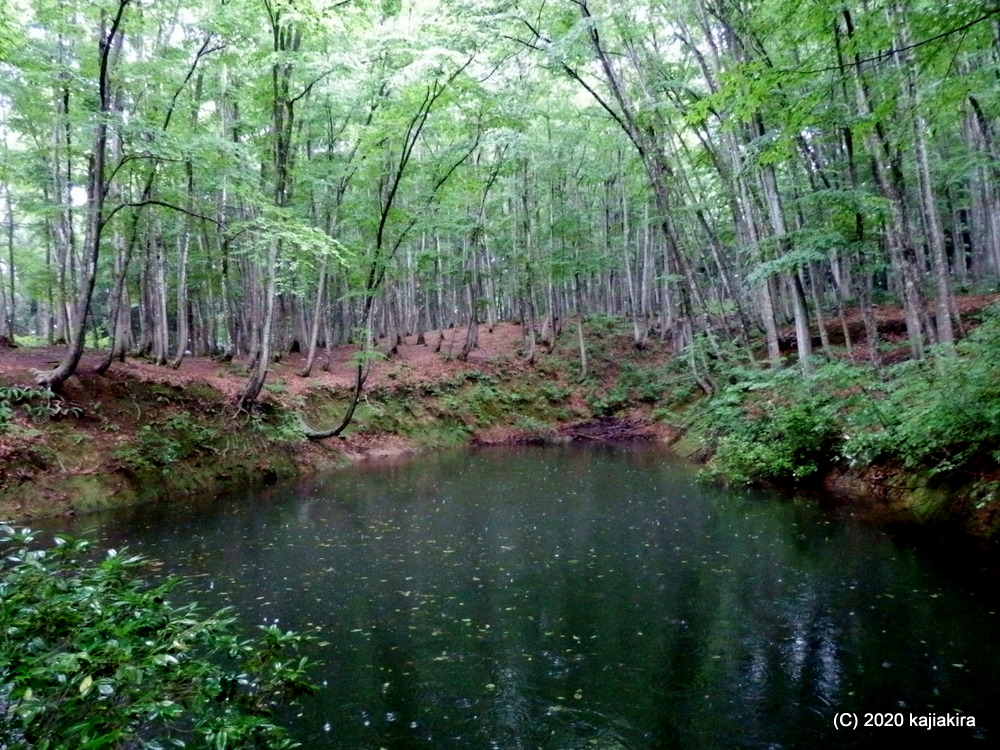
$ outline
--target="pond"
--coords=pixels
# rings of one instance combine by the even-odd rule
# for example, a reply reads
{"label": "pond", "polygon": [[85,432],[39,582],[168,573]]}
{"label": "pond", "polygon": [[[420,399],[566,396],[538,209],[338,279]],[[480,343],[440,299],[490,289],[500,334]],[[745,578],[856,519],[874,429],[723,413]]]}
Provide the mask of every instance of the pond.
{"label": "pond", "polygon": [[[833,518],[814,504],[698,484],[691,469],[649,446],[589,448],[495,449],[447,453],[359,466],[335,474],[205,503],[146,507],[63,522],[75,534],[90,530],[112,546],[126,545],[163,561],[165,573],[195,575],[198,598],[208,606],[234,605],[249,623],[269,622],[319,635],[317,679],[324,688],[288,721],[304,748],[615,748],[860,748],[912,734],[911,717],[974,715],[977,727],[920,729],[937,744],[983,746],[996,741],[995,696],[1000,694],[1000,652],[996,579],[923,545],[899,540],[876,528]],[[856,729],[835,728],[853,715],[863,725]],[[865,721],[905,727],[864,728]]]}

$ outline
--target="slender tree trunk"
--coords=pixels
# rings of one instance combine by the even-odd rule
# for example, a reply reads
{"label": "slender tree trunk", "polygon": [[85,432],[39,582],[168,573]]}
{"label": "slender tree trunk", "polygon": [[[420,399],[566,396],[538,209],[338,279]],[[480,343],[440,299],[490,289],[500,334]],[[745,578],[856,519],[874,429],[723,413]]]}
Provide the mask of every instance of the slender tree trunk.
{"label": "slender tree trunk", "polygon": [[[783,256],[791,252],[791,242],[788,235],[784,212],[773,165],[763,165],[761,172],[761,176],[765,200],[773,231]],[[812,370],[810,360],[812,353],[811,336],[809,332],[808,319],[803,290],[797,274],[794,270],[789,273],[789,284],[792,295],[796,335],[796,345],[800,365],[805,375],[809,375]],[[758,134],[764,135],[764,125],[757,119]]]}
{"label": "slender tree trunk", "polygon": [[[830,347],[830,339],[823,313],[823,304],[820,294],[819,273],[816,262],[808,264],[809,274],[809,287],[813,302],[817,324],[819,331],[821,346],[825,352],[829,353]],[[802,282],[801,271],[799,277]],[[847,345],[850,346],[849,340]]]}
{"label": "slender tree trunk", "polygon": [[469,248],[468,269],[468,278],[465,287],[465,296],[468,322],[465,341],[459,356],[459,360],[466,361],[469,355],[478,345],[478,328],[479,324],[477,306],[478,276],[477,249],[476,244],[479,239],[475,236],[467,243]]}
{"label": "slender tree trunk", "polygon": [[[369,373],[370,359],[363,357],[355,367],[355,378],[350,400],[344,416],[337,426],[329,430],[318,430],[310,427],[300,418],[300,422],[307,439],[319,440],[338,436],[350,425],[364,389],[364,385]],[[373,346],[372,317],[374,298],[370,295],[365,298],[365,307],[362,315],[364,332],[363,337],[362,353],[372,352]]]}
{"label": "slender tree trunk", "polygon": [[270,360],[270,345],[274,316],[277,282],[276,270],[280,244],[277,238],[273,238],[269,247],[267,267],[271,272],[268,276],[264,302],[264,308],[259,336],[259,350],[249,378],[239,401],[239,409],[248,412],[255,402],[264,384]]}
{"label": "slender tree trunk", "polygon": [[7,246],[8,262],[7,271],[8,275],[6,301],[3,311],[4,320],[6,328],[8,341],[11,346],[16,346],[16,309],[14,247],[15,225],[13,204],[10,185],[5,185],[5,195],[7,218]]}
{"label": "slender tree trunk", "polygon": [[[955,339],[951,316],[951,291],[944,233],[942,228],[932,182],[927,134],[930,128],[925,116],[918,86],[916,64],[912,59],[903,59],[902,52],[896,51],[895,56],[898,67],[905,69],[906,90],[913,112],[913,127],[917,156],[917,170],[920,198],[927,238],[930,248],[936,292],[936,330],[938,342],[950,353],[954,353]],[[890,18],[895,24],[899,33],[897,47],[901,50],[911,47],[908,27],[900,6],[890,6]]]}
{"label": "slender tree trunk", "polygon": [[314,306],[309,338],[306,363],[298,374],[302,377],[309,377],[315,361],[320,327],[322,322],[324,305],[324,297],[327,275],[328,260],[325,255],[321,261],[319,278]]}
{"label": "slender tree trunk", "polygon": [[[295,21],[282,17],[283,8],[269,1],[264,4],[269,16],[273,51],[277,59],[271,66],[271,127],[272,165],[274,172],[274,205],[280,209],[288,205],[292,196],[292,170],[294,154],[292,140],[294,133],[294,106],[300,97],[293,97],[290,90],[293,67],[292,56],[300,50],[302,34]],[[278,237],[272,237],[269,242],[266,269],[267,284],[263,302],[263,316],[250,376],[239,401],[239,411],[249,411],[262,390],[270,363],[277,291],[277,262],[282,243]]]}
{"label": "slender tree trunk", "polygon": [[114,16],[109,23],[107,15],[102,18],[99,46],[98,111],[91,151],[91,163],[87,192],[87,227],[85,243],[86,263],[74,310],[68,347],[59,365],[54,370],[35,373],[36,382],[57,391],[75,372],[83,353],[86,326],[91,307],[97,276],[102,237],[105,224],[104,202],[107,191],[106,160],[108,141],[108,122],[112,109],[110,82],[111,73],[121,48],[122,41],[121,26],[125,11],[132,0],[119,0]]}
{"label": "slender tree trunk", "polygon": [[153,316],[153,336],[154,342],[153,355],[154,363],[161,366],[167,363],[169,351],[169,325],[167,313],[166,256],[165,243],[162,237],[162,232],[158,231],[158,236],[154,241],[154,280],[152,293],[154,315]]}
{"label": "slender tree trunk", "polygon": [[[922,303],[915,271],[910,260],[913,250],[909,237],[909,229],[900,182],[902,178],[900,174],[893,174],[886,157],[890,150],[886,137],[880,123],[876,123],[868,138],[869,150],[872,156],[875,177],[882,193],[889,205],[889,219],[886,228],[886,240],[892,265],[899,277],[911,354],[914,359],[922,359],[924,350],[923,328],[921,322]],[[862,115],[868,118],[874,118],[874,111],[866,82],[862,73],[860,57],[856,56],[854,67],[858,107]],[[848,36],[853,36],[853,23],[849,11],[844,10],[843,15],[847,24]]]}
{"label": "slender tree trunk", "polygon": [[622,217],[622,237],[621,248],[623,267],[629,299],[630,314],[633,330],[633,344],[636,349],[645,349],[647,344],[646,327],[642,318],[645,311],[640,309],[630,251],[630,235],[629,208],[626,200],[624,178],[622,171],[622,155],[618,153],[618,183],[621,193],[617,196],[618,202],[618,208]]}
{"label": "slender tree trunk", "polygon": [[185,230],[178,240],[178,263],[176,301],[177,329],[177,343],[174,359],[169,362],[171,368],[178,369],[182,363],[187,352],[190,336],[188,312],[188,300],[187,277],[188,255],[190,243],[190,231]]}

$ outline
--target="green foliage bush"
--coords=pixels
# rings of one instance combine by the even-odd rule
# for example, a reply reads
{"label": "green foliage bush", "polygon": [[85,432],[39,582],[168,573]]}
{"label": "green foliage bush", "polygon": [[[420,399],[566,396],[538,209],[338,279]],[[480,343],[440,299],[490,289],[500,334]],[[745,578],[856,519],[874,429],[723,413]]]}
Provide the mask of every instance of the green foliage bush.
{"label": "green foliage bush", "polygon": [[555,382],[545,382],[540,386],[539,391],[542,397],[551,404],[557,404],[562,403],[569,399],[573,394],[573,388],[562,386]]}
{"label": "green foliage bush", "polygon": [[713,456],[713,467],[719,473],[739,481],[796,481],[838,462],[848,467],[891,463],[932,477],[957,473],[974,474],[1000,461],[1000,307],[984,312],[982,324],[957,346],[957,355],[936,352],[923,361],[901,363],[878,373],[868,366],[835,361],[815,363],[813,376],[804,377],[798,369],[747,369],[733,366],[719,368],[718,380],[729,383],[698,407],[691,426]]}
{"label": "green foliage bush", "polygon": [[32,386],[20,386],[8,385],[0,387],[0,432],[4,431],[13,424],[15,406],[21,406],[27,415],[36,421],[47,420],[56,420],[66,417],[80,418],[84,413],[80,407],[67,403],[48,389]]}
{"label": "green foliage bush", "polygon": [[188,414],[181,413],[173,415],[159,423],[143,425],[138,429],[135,442],[123,446],[115,451],[115,457],[127,468],[143,471],[155,470],[168,466],[177,461],[202,454],[212,453],[219,434],[215,428],[201,424]]}
{"label": "green foliage bush", "polygon": [[625,330],[625,326],[623,320],[616,316],[593,313],[588,315],[585,321],[585,330],[588,335],[600,338],[617,334],[622,334]]}
{"label": "green foliage bush", "polygon": [[274,722],[274,710],[283,703],[292,702],[313,689],[305,673],[310,663],[295,653],[307,637],[270,626],[251,640],[236,635],[232,613],[225,610],[206,616],[195,604],[175,605],[168,600],[178,581],[149,586],[136,575],[144,561],[138,556],[109,549],[103,560],[96,560],[85,541],[59,538],[51,548],[39,548],[32,533],[0,525],[0,541],[4,556],[0,589],[0,745],[8,750],[81,750],[103,748],[142,748],[156,750],[167,747],[272,749],[296,747],[283,728]]}
{"label": "green foliage bush", "polygon": [[746,482],[769,481],[796,481],[810,477],[835,460],[842,431],[844,396],[838,393],[837,386],[845,387],[849,371],[835,365],[827,368],[822,376],[805,380],[798,371],[733,370],[733,383],[724,388],[709,402],[699,427],[713,454],[716,471],[736,481]]}
{"label": "green foliage bush", "polygon": [[253,413],[250,417],[250,427],[255,433],[272,442],[281,444],[294,445],[307,441],[305,428],[300,418],[295,413],[279,407],[266,415],[259,412]]}
{"label": "green foliage bush", "polygon": [[732,479],[746,482],[762,480],[775,481],[803,479],[813,475],[830,459],[836,434],[833,422],[817,413],[808,402],[772,403],[766,405],[759,415],[748,417],[730,429],[719,441],[716,456],[717,465]]}
{"label": "green foliage bush", "polygon": [[149,470],[164,467],[179,460],[183,457],[181,444],[174,438],[161,432],[156,427],[149,425],[142,425],[137,432],[137,439],[135,443],[128,444],[115,451],[115,457],[124,464],[132,468],[140,470]]}
{"label": "green foliage bush", "polygon": [[627,362],[622,362],[619,380],[619,385],[627,389],[639,402],[654,403],[662,398],[667,388],[667,384],[664,369],[660,367],[639,367]]}
{"label": "green foliage bush", "polygon": [[605,392],[593,391],[587,397],[587,404],[595,416],[612,416],[629,406],[629,388],[622,383],[618,383]]}
{"label": "green foliage bush", "polygon": [[847,443],[846,451],[856,463],[895,458],[908,468],[926,470],[932,475],[967,469],[976,462],[1000,460],[1000,309],[992,308],[984,314],[983,323],[958,345],[958,356],[938,356],[919,362],[906,362],[893,368],[891,381],[887,383],[885,396],[877,406],[881,424],[877,431],[861,431]]}

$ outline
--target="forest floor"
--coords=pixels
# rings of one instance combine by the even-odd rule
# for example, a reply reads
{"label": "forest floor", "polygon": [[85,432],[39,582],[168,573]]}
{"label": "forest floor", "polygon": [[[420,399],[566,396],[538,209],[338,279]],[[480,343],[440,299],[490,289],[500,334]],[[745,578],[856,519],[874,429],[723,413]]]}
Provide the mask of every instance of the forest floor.
{"label": "forest floor", "polygon": [[[513,363],[524,342],[520,324],[500,322],[491,330],[481,324],[476,348],[469,355],[467,361],[458,360],[467,332],[464,327],[426,333],[426,345],[416,345],[416,335],[407,336],[393,358],[375,363],[365,386],[370,388],[393,383],[403,374],[412,382],[432,382],[478,366],[490,368],[500,362],[506,367]],[[196,383],[209,385],[235,401],[245,385],[246,374],[238,364],[222,364],[217,358],[186,356],[178,369],[155,365],[143,359],[127,358],[125,362],[112,364],[111,375],[183,387]],[[307,359],[303,353],[284,354],[269,370],[268,383],[280,383],[290,395],[300,395],[316,387],[346,388],[353,384],[355,371],[352,359],[357,350],[352,344],[332,348],[328,360],[323,349],[318,352],[315,365],[309,377],[298,377]],[[58,364],[64,352],[64,347],[7,347],[0,343],[0,385],[31,385],[34,381],[34,372],[51,369]],[[906,327],[902,309],[896,305],[876,306],[875,317],[883,342],[896,343],[901,349],[906,348]],[[852,359],[864,362],[871,356],[860,311],[852,307],[844,316],[853,342]],[[1000,294],[981,294],[955,298],[964,323],[973,323],[978,312],[1000,299]],[[67,393],[86,387],[103,355],[102,351],[88,350],[83,357],[77,374],[69,380]],[[828,316],[825,322],[833,343],[843,345],[844,337],[840,318]],[[789,347],[794,339],[794,328],[788,326],[781,330],[782,339]],[[896,358],[896,352],[889,352],[890,358]],[[524,369],[531,366],[518,361]]]}
{"label": "forest floor", "polygon": [[[339,423],[355,379],[354,346],[320,351],[310,377],[299,377],[306,357],[287,353],[270,367],[259,415],[237,415],[235,406],[247,380],[246,363],[188,356],[176,370],[131,357],[115,363],[104,377],[94,373],[102,353],[90,350],[57,398],[33,388],[34,372],[54,368],[63,353],[62,347],[0,347],[0,519],[23,519],[160,499],[180,493],[210,492],[355,460],[401,454],[444,445],[640,439],[673,442],[680,432],[651,417],[656,399],[636,399],[608,405],[624,368],[647,372],[670,361],[670,346],[655,339],[638,352],[626,332],[587,327],[590,377],[586,386],[580,383],[575,321],[567,324],[554,355],[541,353],[534,364],[526,362],[520,324],[480,325],[479,344],[464,362],[458,358],[467,330],[451,328],[426,334],[426,345],[417,345],[415,336],[405,338],[393,358],[374,360],[355,422],[341,438],[305,442],[294,424],[300,414],[316,429]],[[899,307],[882,306],[876,315],[886,361],[907,357],[905,322]],[[853,343],[851,359],[861,362],[869,357],[861,314],[851,310],[845,320]],[[960,297],[956,302],[966,325],[975,325],[980,311],[1000,297],[996,294]],[[831,317],[825,322],[839,356],[846,356],[841,318]],[[793,331],[782,330],[783,346],[793,346]]]}
{"label": "forest floor", "polygon": [[[910,357],[904,313],[900,305],[874,305],[874,316],[880,339],[880,358],[883,364],[891,364]],[[852,342],[851,360],[858,363],[871,361],[871,349],[866,334],[863,317],[859,308],[853,307],[845,311],[843,322],[839,316],[827,312],[823,319],[832,345],[841,348],[845,345],[844,325],[846,324]],[[981,311],[1000,300],[1000,294],[990,293],[955,297],[955,309],[959,312],[964,333],[977,325]],[[779,338],[783,349],[794,350],[795,326],[789,325],[779,330]],[[821,346],[818,335],[814,334],[813,343],[816,350]],[[837,356],[847,356],[842,350]]]}
{"label": "forest floor", "polygon": [[[484,324],[479,327],[478,344],[465,361],[458,358],[468,331],[463,327],[425,334],[426,344],[417,344],[415,335],[405,336],[393,357],[374,361],[365,383],[366,392],[402,386],[414,387],[447,381],[471,370],[493,373],[501,371],[508,379],[527,374],[533,369],[522,357],[524,341],[520,324],[499,322],[491,330]],[[186,356],[178,368],[157,365],[147,360],[129,357],[123,362],[115,362],[104,377],[95,372],[104,351],[87,350],[76,373],[64,386],[61,395],[69,405],[101,396],[101,390],[94,385],[102,381],[131,381],[188,390],[195,386],[210,386],[234,406],[247,383],[246,365],[236,360],[227,364],[213,357]],[[315,364],[308,378],[299,376],[306,362],[305,353],[284,354],[270,366],[262,399],[292,405],[314,391],[345,391],[353,388],[356,372],[352,357],[358,352],[354,345],[345,345],[317,352]],[[0,347],[0,386],[11,385],[29,387],[34,383],[34,372],[55,368],[63,355],[64,347]],[[379,436],[389,444],[380,448],[371,446],[372,441],[360,441],[348,431],[340,445],[379,455],[404,450],[398,441],[389,441],[390,435]],[[479,442],[503,442],[503,431],[493,430]],[[133,432],[149,420],[140,415],[133,423],[119,424]],[[621,425],[607,428],[611,437],[625,435]],[[665,359],[670,353],[661,346],[659,360]],[[592,424],[586,433],[598,437]],[[521,439],[511,431],[510,440],[515,442]],[[634,419],[625,423],[639,427]]]}
{"label": "forest floor", "polygon": [[[466,335],[466,328],[453,328],[444,330],[440,353],[435,351],[440,337],[436,331],[426,335],[427,345],[416,345],[416,336],[406,337],[395,358],[375,363],[365,385],[375,387],[391,382],[402,372],[408,372],[413,380],[434,381],[478,365],[488,365],[503,356],[511,357],[522,342],[520,325],[499,322],[491,333],[484,325],[479,335],[479,347],[471,352],[465,363],[450,354],[460,352]],[[246,373],[237,362],[230,364],[220,362],[217,358],[186,356],[178,369],[156,365],[141,359],[127,358],[124,363],[114,362],[109,374],[113,377],[119,376],[182,387],[197,383],[211,386],[235,402],[246,383]],[[354,383],[355,369],[351,359],[358,349],[354,345],[331,348],[329,363],[323,350],[318,351],[315,365],[309,377],[298,377],[307,360],[303,353],[285,354],[269,368],[268,383],[280,383],[288,394],[301,395],[315,387],[347,388]],[[34,382],[34,370],[50,370],[59,363],[65,347],[17,347],[0,349],[0,384],[30,384]],[[87,350],[76,374],[69,382],[67,392],[72,393],[97,376],[94,371],[105,352]]]}

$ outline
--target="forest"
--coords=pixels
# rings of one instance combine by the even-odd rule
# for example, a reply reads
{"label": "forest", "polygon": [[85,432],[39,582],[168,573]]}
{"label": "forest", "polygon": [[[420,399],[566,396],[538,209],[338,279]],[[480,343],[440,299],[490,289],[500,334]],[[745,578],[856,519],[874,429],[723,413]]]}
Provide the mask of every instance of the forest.
{"label": "forest", "polygon": [[[897,302],[905,313],[905,359],[952,351],[963,332],[955,295],[993,287],[1000,267],[1000,187],[996,132],[1000,110],[1000,13],[988,2],[870,2],[693,0],[620,4],[581,0],[550,2],[435,2],[292,0],[189,2],[14,0],[0,19],[0,176],[4,237],[0,274],[2,333],[9,342],[65,344],[65,357],[37,381],[56,389],[75,371],[85,344],[104,348],[104,370],[129,351],[178,368],[188,353],[248,358],[252,369],[240,403],[258,398],[270,359],[282,351],[307,351],[306,375],[325,348],[350,340],[359,345],[359,371],[376,350],[390,355],[399,336],[460,324],[523,321],[529,359],[573,317],[620,316],[629,321],[637,349],[654,336],[669,342],[707,392],[709,360],[732,356],[811,371],[814,346],[880,365],[887,352],[876,318],[879,304]],[[473,324],[462,352],[477,346]],[[848,311],[859,313],[863,327],[849,325]]]}
{"label": "forest", "polygon": [[[780,484],[810,491],[845,490],[879,521],[944,521],[988,543],[1000,539],[1000,307],[1000,104],[1000,10],[992,0],[635,0],[4,0],[0,11],[0,519],[31,519],[267,483],[303,470],[320,471],[387,435],[424,448],[483,441],[489,428],[517,429],[516,442],[591,441],[644,431],[735,484]],[[315,617],[360,660],[366,699],[392,726],[352,746],[390,746],[419,723],[397,709],[394,664],[408,675],[416,638],[457,628],[453,647],[433,639],[420,669],[451,669],[472,640],[499,644],[495,670],[481,643],[461,669],[485,663],[466,704],[475,727],[499,700],[522,698],[518,662],[623,639],[594,680],[559,684],[532,728],[551,747],[559,716],[618,716],[592,697],[604,691],[661,707],[690,692],[678,719],[652,721],[671,746],[709,747],[705,728],[757,727],[759,744],[803,744],[768,737],[777,712],[814,747],[835,747],[826,713],[907,706],[971,714],[998,672],[980,646],[995,630],[993,597],[950,599],[964,585],[911,583],[857,600],[886,565],[862,556],[874,538],[798,525],[798,506],[765,506],[792,519],[758,524],[764,503],[745,503],[699,526],[713,499],[651,512],[628,528],[657,536],[601,535],[633,509],[631,498],[601,512],[581,543],[544,548],[540,520],[521,541],[466,534],[468,518],[442,522],[421,547],[410,536],[370,549],[298,537],[275,553],[294,561],[302,548],[316,561],[342,546],[348,578],[316,586],[339,596],[370,573],[386,591],[359,591],[357,607],[330,605]],[[1,523],[0,747],[161,747],[157,738],[213,748],[298,746],[275,722],[276,706],[311,694],[313,657],[289,658],[312,639],[271,622],[251,641],[232,635],[235,616],[167,602],[173,582],[150,588],[134,577],[143,557],[110,549],[98,563],[86,542],[58,536],[52,549]],[[587,637],[598,599],[582,600],[574,623],[566,592],[525,618],[536,592],[494,613],[517,579],[573,582],[587,563],[586,593],[604,576],[589,573],[603,538],[611,588],[602,632]],[[448,573],[466,544],[472,561],[453,565],[492,597],[461,612],[435,608],[431,571]],[[406,532],[439,517],[438,484],[423,477],[406,494]],[[505,505],[544,508],[540,474],[478,514],[506,533]],[[371,540],[394,539],[381,487],[350,507],[375,509],[356,524]],[[227,572],[261,584],[265,567],[236,573],[238,552],[259,563],[275,544],[225,542]],[[204,359],[241,384],[231,391],[173,376]],[[413,378],[401,349],[440,350],[447,330],[450,347],[431,358],[437,378]],[[491,548],[532,567],[496,578],[474,567]],[[347,344],[351,387],[315,383]],[[769,666],[795,690],[765,694],[742,679]],[[680,679],[666,692],[663,672],[643,682],[625,661],[667,664]],[[967,656],[954,652],[955,621],[979,609]],[[893,672],[887,640],[922,659],[914,672]],[[799,575],[808,548],[820,548],[835,573]],[[29,349],[42,351],[28,383],[7,362]],[[711,692],[726,706],[763,713],[701,716]],[[673,550],[683,568],[628,568]],[[312,504],[294,516],[313,533],[328,533]],[[800,683],[815,665],[822,689],[811,706]],[[323,620],[365,612],[385,593],[380,620]],[[784,619],[726,645],[737,624],[765,622]],[[719,527],[734,542],[731,568],[712,537]],[[474,488],[474,495],[513,476],[504,465]],[[887,599],[930,607],[942,595],[942,609],[883,610]],[[366,733],[371,722],[331,712],[345,729]],[[846,677],[853,668],[877,679],[867,694]],[[702,614],[689,604],[699,590],[717,591]],[[314,737],[329,737],[331,723],[313,709]],[[275,599],[312,590],[284,579]],[[653,475],[667,464],[658,455],[632,474]],[[395,569],[416,547],[430,563]],[[969,664],[971,689],[947,694]],[[581,468],[552,470],[561,490]],[[657,597],[671,607],[642,625]],[[876,704],[906,687],[918,697]],[[144,377],[113,376],[140,361]],[[352,439],[327,448],[354,420]],[[842,618],[824,597],[844,595]],[[689,490],[652,493],[686,502]],[[568,675],[586,663],[559,658]],[[593,487],[621,471],[596,471]],[[532,665],[523,675],[563,674]],[[503,638],[531,632],[530,646]],[[466,473],[457,463],[439,485]],[[553,504],[548,517],[577,516]],[[853,663],[867,640],[874,655]]]}

